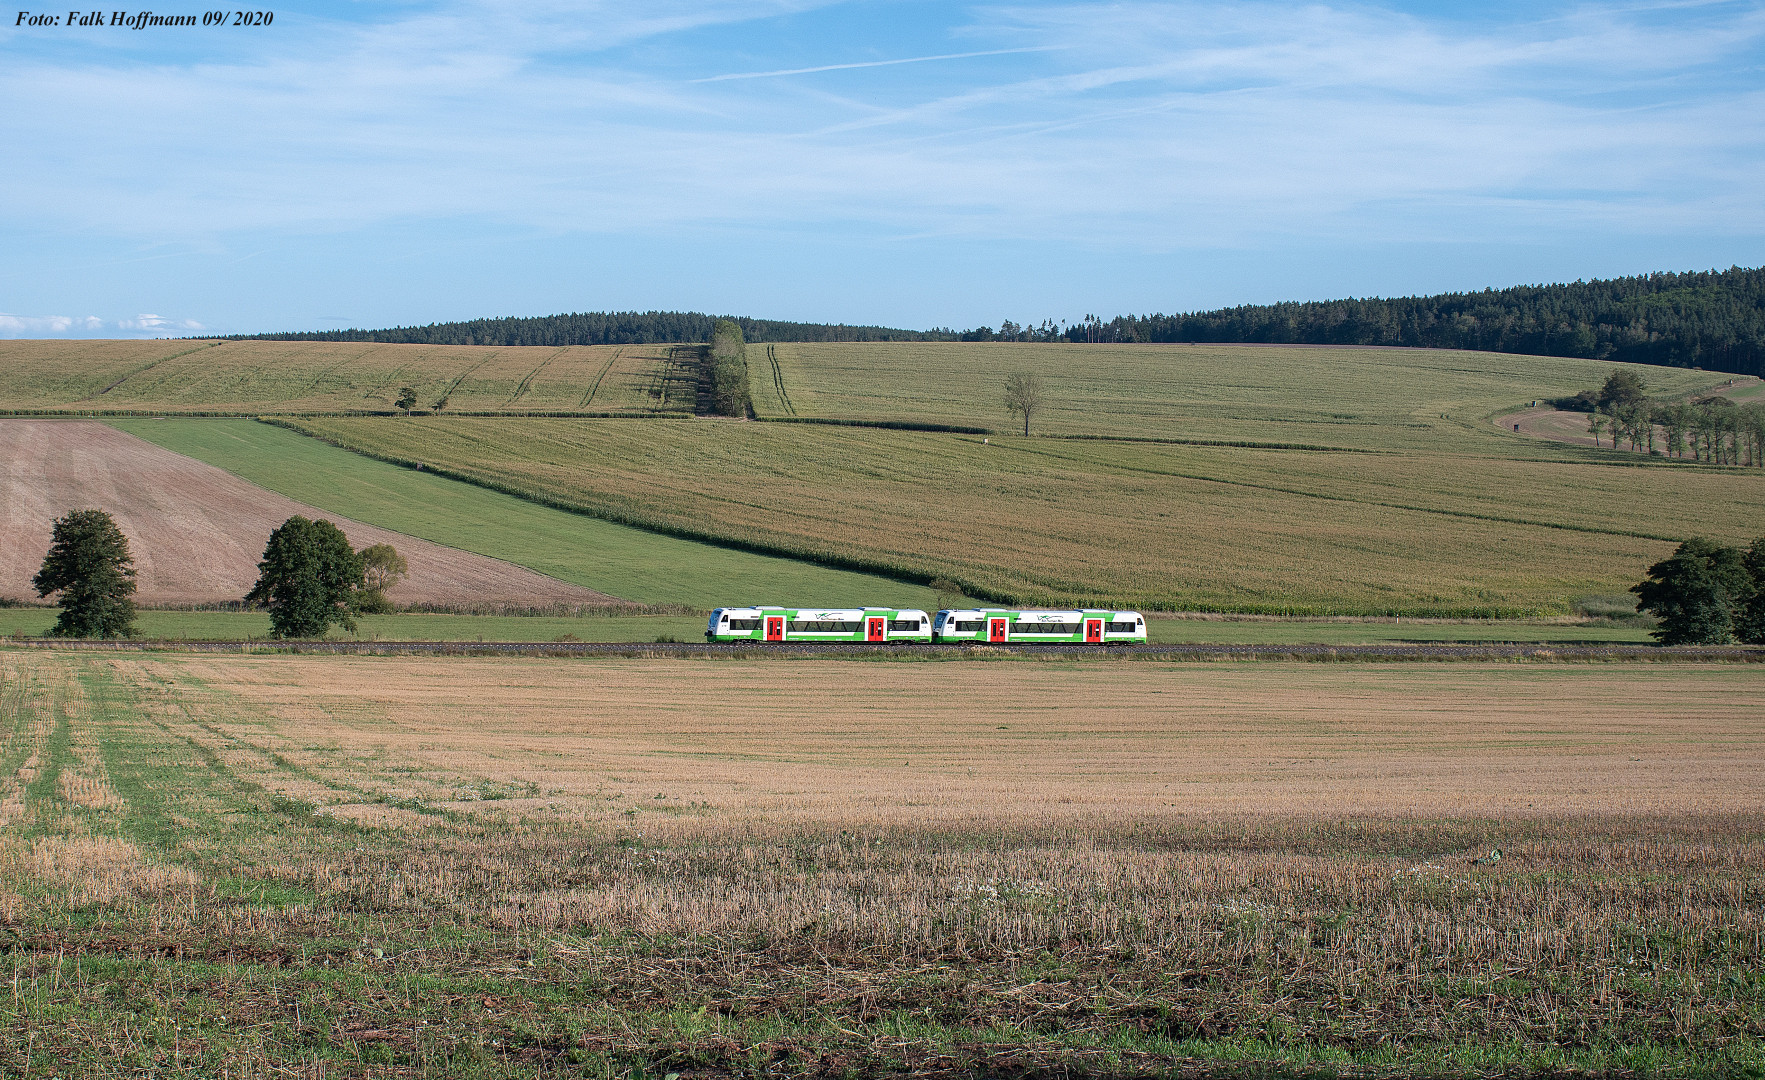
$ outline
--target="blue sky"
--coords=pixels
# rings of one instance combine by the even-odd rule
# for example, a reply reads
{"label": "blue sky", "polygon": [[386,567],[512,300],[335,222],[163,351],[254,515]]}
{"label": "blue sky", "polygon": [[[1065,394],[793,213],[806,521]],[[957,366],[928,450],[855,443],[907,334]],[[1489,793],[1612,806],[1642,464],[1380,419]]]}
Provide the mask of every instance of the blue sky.
{"label": "blue sky", "polygon": [[0,336],[125,336],[373,326],[574,310],[685,309],[804,320],[963,327],[1350,295],[1388,295],[1765,262],[1765,2],[1531,4],[742,2],[360,2],[280,7],[269,28],[28,27],[0,19]]}

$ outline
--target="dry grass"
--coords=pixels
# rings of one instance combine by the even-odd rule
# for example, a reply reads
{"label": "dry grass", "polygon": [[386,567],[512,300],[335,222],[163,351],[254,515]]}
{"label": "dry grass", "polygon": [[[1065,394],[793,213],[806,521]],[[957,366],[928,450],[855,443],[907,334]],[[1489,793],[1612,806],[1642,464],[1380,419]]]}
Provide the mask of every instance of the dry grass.
{"label": "dry grass", "polygon": [[1450,1074],[1578,1069],[1717,1075],[1759,1066],[1765,1026],[1765,824],[1758,672],[1719,667],[1167,668],[1137,665],[908,665],[270,657],[81,657],[0,652],[0,692],[19,687],[20,711],[46,710],[69,678],[86,689],[44,744],[46,768],[66,768],[83,726],[99,733],[106,780],[127,799],[123,810],[92,811],[37,787],[34,835],[0,833],[0,933],[13,939],[14,998],[0,1001],[0,1069],[23,1072],[190,1070],[209,1075],[746,1075],[1239,1072],[1247,1066]]}
{"label": "dry grass", "polygon": [[690,394],[682,400],[671,346],[490,347],[254,341],[0,341],[0,404],[11,408],[187,412],[391,411],[404,386],[416,389],[419,409],[431,409],[444,400],[450,411],[604,411],[642,413],[693,408]]}

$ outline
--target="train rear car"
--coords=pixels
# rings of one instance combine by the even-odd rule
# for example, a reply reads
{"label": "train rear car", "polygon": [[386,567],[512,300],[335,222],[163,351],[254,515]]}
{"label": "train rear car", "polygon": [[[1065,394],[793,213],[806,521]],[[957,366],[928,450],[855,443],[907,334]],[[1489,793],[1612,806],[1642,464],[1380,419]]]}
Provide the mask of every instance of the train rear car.
{"label": "train rear car", "polygon": [[1100,609],[1048,610],[948,609],[937,612],[933,626],[933,640],[937,642],[974,642],[998,644],[1093,644],[1098,645],[1143,643],[1147,640],[1144,616],[1137,612]]}

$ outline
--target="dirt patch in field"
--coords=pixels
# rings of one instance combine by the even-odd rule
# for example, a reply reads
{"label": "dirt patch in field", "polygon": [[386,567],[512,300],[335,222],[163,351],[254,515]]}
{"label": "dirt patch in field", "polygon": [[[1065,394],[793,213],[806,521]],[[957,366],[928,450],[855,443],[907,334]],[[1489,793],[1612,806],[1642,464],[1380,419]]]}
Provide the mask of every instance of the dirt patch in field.
{"label": "dirt patch in field", "polygon": [[[1507,431],[1584,446],[1597,445],[1588,430],[1589,413],[1557,409],[1547,404],[1493,417],[1493,424]],[[1735,376],[1728,384],[1709,392],[1694,395],[1694,399],[1721,397],[1743,404],[1761,400],[1765,395],[1765,381],[1749,376]],[[1597,444],[1607,449],[1614,449],[1611,437],[1607,432]],[[1618,448],[1630,452],[1626,445]],[[1646,455],[1647,450],[1635,451]]]}
{"label": "dirt patch in field", "polygon": [[0,597],[34,597],[31,581],[49,547],[53,520],[71,510],[94,508],[110,512],[129,539],[138,574],[138,602],[146,604],[208,604],[242,599],[257,577],[256,564],[272,529],[294,514],[333,520],[357,547],[390,542],[409,560],[410,577],[389,592],[399,604],[543,606],[616,602],[614,598],[515,565],[340,517],[255,486],[225,471],[156,446],[96,421],[0,420]]}
{"label": "dirt patch in field", "polygon": [[[1585,446],[1595,445],[1587,427],[1588,413],[1554,409],[1550,406],[1540,406],[1496,417],[1493,422],[1499,427],[1512,432]],[[1603,440],[1601,444],[1610,449],[1610,440]]]}

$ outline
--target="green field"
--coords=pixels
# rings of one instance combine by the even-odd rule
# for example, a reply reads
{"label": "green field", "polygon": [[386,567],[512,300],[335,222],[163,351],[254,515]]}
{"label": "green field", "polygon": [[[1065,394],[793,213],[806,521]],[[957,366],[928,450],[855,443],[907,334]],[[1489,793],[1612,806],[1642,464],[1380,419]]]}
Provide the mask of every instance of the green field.
{"label": "green field", "polygon": [[[1154,618],[1147,626],[1152,643],[1267,644],[1321,644],[1344,645],[1413,642],[1648,643],[1647,630],[1598,620],[1586,622],[1473,621],[1469,622],[1383,622],[1283,620],[1223,621]],[[706,620],[697,616],[488,616],[405,613],[396,615],[359,617],[356,634],[334,629],[329,637],[339,640],[391,641],[598,642],[653,642],[664,637],[686,642],[701,640]],[[140,638],[152,640],[260,640],[270,638],[268,613],[143,610],[136,619]],[[0,637],[41,637],[54,625],[56,610],[47,608],[0,608]]]}
{"label": "green field", "polygon": [[[1623,592],[1678,541],[1697,533],[1739,543],[1765,532],[1765,470],[1671,463],[1526,437],[1491,425],[1488,417],[1530,401],[1598,385],[1614,366],[1580,359],[1444,351],[1223,346],[922,343],[752,345],[748,355],[758,416],[1010,427],[998,390],[1008,372],[1038,373],[1049,398],[1029,438],[803,424],[667,419],[654,414],[691,405],[684,351],[667,347],[527,349],[312,343],[41,343],[1,344],[0,405],[83,408],[252,409],[298,415],[302,429],[391,460],[415,462],[592,515],[574,518],[406,470],[392,470],[251,424],[120,420],[126,429],[324,509],[511,561],[630,600],[710,606],[729,601],[935,605],[930,591],[846,571],[914,581],[949,578],[977,597],[1006,603],[1274,613],[1514,616],[1565,612],[1579,596]],[[651,414],[647,419],[348,417],[414,380],[451,411],[568,408]],[[1639,368],[1653,393],[1686,395],[1726,381],[1705,371]],[[749,548],[787,561],[687,543],[679,537]]]}
{"label": "green field", "polygon": [[[1557,456],[1563,449],[1501,431],[1485,422],[1494,413],[1599,385],[1617,365],[1584,359],[1432,350],[1130,344],[1112,345],[992,343],[845,343],[750,346],[749,360],[755,408],[758,415],[905,420],[1011,430],[1014,422],[1000,403],[1004,376],[1019,371],[1038,375],[1044,384],[1048,404],[1032,424],[1032,433],[1272,441],[1369,448]],[[1677,395],[1718,386],[1729,378],[1715,373],[1635,365],[1653,394]]]}
{"label": "green field", "polygon": [[[810,417],[939,423],[1009,430],[1015,425],[999,400],[1004,375],[1021,370],[1044,379],[1048,401],[1032,428],[1043,433],[1301,442],[1338,446],[1430,449],[1445,443],[1499,453],[1555,452],[1554,448],[1497,431],[1483,422],[1495,412],[1598,385],[1615,365],[1583,359],[1449,351],[1150,344],[1110,345],[991,343],[752,344],[748,353],[755,410],[760,417]],[[390,411],[404,385],[417,390],[418,409],[451,412],[608,412],[638,415],[693,411],[696,348],[668,346],[476,347],[327,342],[228,341],[0,341],[0,408],[40,410],[283,413]],[[1681,395],[1721,385],[1727,378],[1682,368],[1636,367],[1654,394]]]}
{"label": "green field", "polygon": [[890,573],[958,581],[973,594],[1020,603],[1307,614],[1508,615],[1564,611],[1579,596],[1621,593],[1683,536],[1704,532],[1737,542],[1765,530],[1765,474],[1758,470],[1621,467],[1589,454],[1570,460],[1526,460],[1438,450],[1377,455],[966,435],[739,422],[318,418],[299,422],[309,431],[392,459],[424,461],[478,479],[657,527],[727,537],[810,559],[861,558]]}
{"label": "green field", "polygon": [[902,582],[669,537],[555,509],[435,475],[389,465],[274,426],[248,420],[167,420],[116,421],[116,426],[176,452],[215,464],[255,484],[332,513],[517,564],[633,602],[708,608],[728,603],[794,602],[810,604],[861,603],[925,608],[935,604],[936,593]]}

